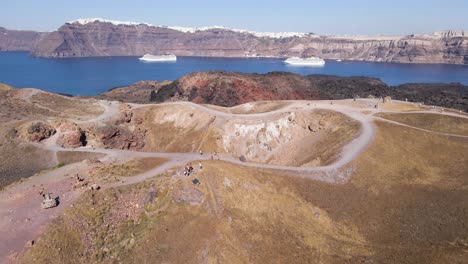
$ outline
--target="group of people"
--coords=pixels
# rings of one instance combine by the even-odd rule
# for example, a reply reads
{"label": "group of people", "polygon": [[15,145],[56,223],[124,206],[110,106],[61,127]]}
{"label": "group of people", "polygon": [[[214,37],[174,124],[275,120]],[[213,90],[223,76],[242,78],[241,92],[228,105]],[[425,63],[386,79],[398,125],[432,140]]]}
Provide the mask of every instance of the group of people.
{"label": "group of people", "polygon": [[[187,164],[186,164],[184,168],[184,176],[190,176],[194,171],[194,169],[191,162]],[[214,159],[218,160],[220,159],[217,152],[215,151],[213,152],[211,152],[211,157],[210,155],[211,160],[215,160]],[[203,168],[202,164],[203,163],[199,162],[199,170],[200,172]],[[201,157],[202,155],[203,157],[203,151],[201,150],[199,152]]]}
{"label": "group of people", "polygon": [[192,164],[193,163],[189,163],[185,165],[184,170],[184,176],[190,176],[190,175],[193,171],[194,170]]}
{"label": "group of people", "polygon": [[[184,168],[184,176],[190,176],[194,171],[194,169],[191,162],[187,164],[186,164]],[[200,161],[199,164],[199,173],[203,168],[202,164]]]}

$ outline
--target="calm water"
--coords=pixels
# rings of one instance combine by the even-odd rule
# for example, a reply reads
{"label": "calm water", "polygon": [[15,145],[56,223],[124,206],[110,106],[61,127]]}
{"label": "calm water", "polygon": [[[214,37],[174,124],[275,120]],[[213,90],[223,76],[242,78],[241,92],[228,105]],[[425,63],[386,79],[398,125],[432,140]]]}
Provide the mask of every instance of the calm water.
{"label": "calm water", "polygon": [[240,59],[215,58],[179,57],[177,62],[155,63],[140,62],[136,57],[109,57],[87,58],[57,59],[31,58],[26,52],[0,52],[0,82],[9,84],[16,87],[33,87],[51,91],[76,95],[94,95],[115,87],[127,85],[142,80],[173,80],[193,71],[204,71],[213,70],[236,71],[250,73],[265,73],[273,71],[287,71],[305,75],[312,74],[325,74],[345,76],[363,76],[376,77],[391,85],[412,82],[459,82],[468,85],[468,66],[427,64],[423,65],[361,62],[344,62],[328,61],[324,67],[306,67],[288,66],[282,63],[281,59],[238,58]]}

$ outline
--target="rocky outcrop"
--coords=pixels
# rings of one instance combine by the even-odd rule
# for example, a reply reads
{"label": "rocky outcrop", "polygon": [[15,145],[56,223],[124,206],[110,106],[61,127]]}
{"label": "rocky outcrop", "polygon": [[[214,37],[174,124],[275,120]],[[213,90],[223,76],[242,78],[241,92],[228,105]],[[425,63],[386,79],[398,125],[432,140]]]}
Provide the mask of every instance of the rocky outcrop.
{"label": "rocky outcrop", "polygon": [[345,77],[325,75],[314,75],[304,76],[290,73],[278,72],[263,74],[249,74],[226,72],[199,72],[189,74],[167,85],[163,86],[156,92],[151,95],[150,100],[154,102],[178,101],[191,101],[197,103],[204,103],[222,106],[233,106],[253,101],[270,100],[317,100],[334,100],[354,98],[366,98],[370,96],[379,98],[388,96],[398,100],[408,100],[414,102],[422,102],[426,104],[458,109],[468,112],[468,87],[457,83],[443,84],[406,84],[395,86],[389,86],[379,79],[367,77]]}
{"label": "rocky outcrop", "polygon": [[344,77],[328,75],[310,75],[305,77],[320,91],[320,99],[331,100],[335,100],[359,97],[363,98],[369,95],[376,97],[382,97],[387,95],[392,92],[392,88],[380,80],[375,78],[365,77],[357,76],[359,77]]}
{"label": "rocky outcrop", "polygon": [[95,142],[101,146],[107,148],[123,149],[136,150],[141,150],[145,145],[146,129],[140,128],[136,128],[133,132],[125,128],[112,125],[105,125],[107,126],[90,128],[87,132],[87,138]]}
{"label": "rocky outcrop", "polygon": [[311,99],[319,99],[319,93],[317,89],[313,87],[311,82],[302,76],[290,73],[282,72],[276,72],[265,74],[247,74],[228,72],[196,72],[185,76],[171,83],[160,88],[156,93],[152,94],[150,100],[154,102],[159,102],[179,100],[191,101],[197,103],[205,103],[223,106],[232,106],[253,101],[268,100],[292,100],[308,98]]}
{"label": "rocky outcrop", "polygon": [[43,123],[44,122],[37,122],[32,124],[27,128],[26,135],[22,136],[27,140],[33,142],[39,142],[50,137],[56,133],[55,129],[52,125]]}
{"label": "rocky outcrop", "polygon": [[95,97],[99,99],[110,100],[115,100],[136,103],[148,103],[151,94],[156,92],[162,86],[171,83],[170,81],[159,82],[157,81],[140,81],[125,87],[120,87],[114,88]]}
{"label": "rocky outcrop", "polygon": [[32,50],[33,56],[48,57],[124,56],[140,56],[147,53],[153,54],[170,53],[180,56],[205,56],[228,57],[261,56],[287,57],[292,56],[307,56],[314,55],[326,59],[337,59],[409,63],[439,63],[468,64],[468,37],[463,31],[457,32],[453,31],[439,32],[429,35],[387,36],[364,36],[354,37],[322,36],[314,34],[307,34],[287,35],[283,37],[274,37],[267,35],[261,35],[246,31],[233,30],[225,28],[212,28],[187,31],[145,24],[116,24],[99,21],[89,21],[85,23],[67,23],[54,32],[45,35]]}
{"label": "rocky outcrop", "polygon": [[59,136],[57,140],[57,144],[63,147],[68,148],[75,148],[83,146],[87,145],[86,144],[86,138],[85,131],[82,130],[77,124],[69,122],[63,122],[59,124],[58,125],[58,131],[60,132]]}
{"label": "rocky outcrop", "polygon": [[0,27],[0,51],[29,51],[33,50],[35,46],[38,42],[46,33],[32,31],[10,30]]}

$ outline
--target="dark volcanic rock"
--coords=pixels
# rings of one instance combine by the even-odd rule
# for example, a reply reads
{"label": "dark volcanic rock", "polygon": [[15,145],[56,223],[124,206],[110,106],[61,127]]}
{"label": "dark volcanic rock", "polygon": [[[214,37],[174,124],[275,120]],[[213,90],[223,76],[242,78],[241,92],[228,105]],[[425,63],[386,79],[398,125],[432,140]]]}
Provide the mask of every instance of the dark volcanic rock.
{"label": "dark volcanic rock", "polygon": [[357,96],[362,98],[371,95],[378,97],[382,97],[388,95],[392,89],[380,80],[375,78],[365,77],[345,77],[325,75],[310,75],[305,78],[311,81],[316,88],[320,91],[320,99],[327,100],[335,100],[351,98]]}
{"label": "dark volcanic rock", "polygon": [[141,81],[124,87],[120,87],[114,88],[106,92],[95,97],[95,98],[107,100],[115,100],[133,103],[148,103],[152,94],[158,91],[161,86],[171,83],[170,81],[159,82],[157,81]]}
{"label": "dark volcanic rock", "polygon": [[413,102],[421,102],[426,104],[458,109],[468,112],[468,87],[460,84],[406,84],[392,87],[375,78],[365,77],[346,77],[323,75],[313,75],[305,76],[289,73],[277,72],[265,74],[249,74],[222,72],[197,72],[185,76],[167,85],[161,87],[158,91],[150,95],[150,101],[156,102],[177,101],[188,101],[225,106],[233,106],[253,101],[268,100],[334,100],[355,98],[382,97],[389,96],[394,99],[401,100],[407,99]]}
{"label": "dark volcanic rock", "polygon": [[389,94],[392,98],[402,100],[406,98],[410,101],[419,102],[425,103],[423,104],[440,106],[462,110],[468,113],[468,86],[463,85],[458,83],[442,84],[413,83],[412,83],[395,86],[393,92]]}
{"label": "dark volcanic rock", "polygon": [[382,97],[389,96],[393,99],[402,100],[407,100],[411,102],[420,102],[429,105],[433,105],[462,110],[468,113],[468,87],[458,83],[441,84],[421,83],[411,83],[394,86],[389,86],[377,79],[365,77],[345,77],[318,75],[311,75],[306,77],[312,81],[320,92],[320,99],[331,100],[359,97],[366,98],[370,95],[374,97]]}
{"label": "dark volcanic rock", "polygon": [[56,130],[51,125],[42,123],[43,122],[38,122],[33,124],[27,129],[28,137],[29,141],[36,142],[38,142],[48,138],[56,133]]}

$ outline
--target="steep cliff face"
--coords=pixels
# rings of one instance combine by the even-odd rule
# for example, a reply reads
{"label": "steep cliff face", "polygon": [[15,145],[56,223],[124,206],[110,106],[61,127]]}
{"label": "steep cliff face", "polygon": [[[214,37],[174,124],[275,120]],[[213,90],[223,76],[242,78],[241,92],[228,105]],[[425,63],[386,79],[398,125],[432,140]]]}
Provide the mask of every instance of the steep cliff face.
{"label": "steep cliff face", "polygon": [[413,36],[391,37],[360,38],[356,37],[352,38],[327,37],[312,41],[304,45],[303,54],[310,55],[317,55],[323,58],[333,59],[338,58],[352,60],[357,60],[383,62],[412,63],[437,63],[464,64],[468,63],[468,37],[440,37],[433,35],[427,35]]}
{"label": "steep cliff face", "polygon": [[451,31],[435,33],[431,35],[385,36],[346,37],[324,36],[300,33],[294,34],[263,34],[252,32],[218,27],[198,29],[170,28],[137,23],[129,24],[117,24],[109,22],[96,20],[90,20],[85,23],[79,22],[67,23],[56,31],[45,36],[32,50],[33,56],[50,57],[120,56],[140,56],[147,53],[153,54],[172,53],[181,56],[206,56],[229,57],[258,56],[269,56],[280,57],[316,55],[326,59],[339,59],[390,62],[413,63],[437,63],[468,64],[468,36],[462,31]]}
{"label": "steep cliff face", "polygon": [[30,31],[10,30],[0,27],[0,51],[28,51],[32,50],[37,43],[46,33]]}
{"label": "steep cliff face", "polygon": [[34,56],[49,57],[71,57],[94,56],[139,56],[147,53],[151,54],[172,53],[183,56],[209,56],[232,57],[244,56],[244,47],[248,46],[249,35],[237,33],[222,29],[191,33],[186,33],[168,28],[149,26],[144,24],[138,25],[114,25],[110,23],[95,22],[87,24],[66,24],[42,40],[32,52]]}

